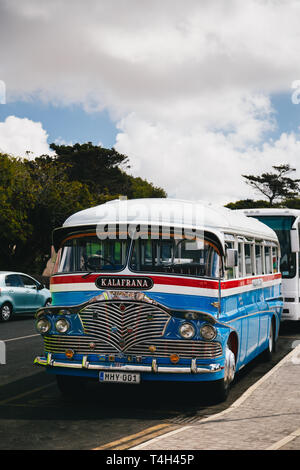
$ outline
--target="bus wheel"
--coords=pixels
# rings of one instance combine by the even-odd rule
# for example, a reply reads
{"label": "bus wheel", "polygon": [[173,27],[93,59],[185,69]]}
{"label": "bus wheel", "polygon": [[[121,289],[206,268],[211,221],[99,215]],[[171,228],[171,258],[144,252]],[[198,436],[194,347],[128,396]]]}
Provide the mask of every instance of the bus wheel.
{"label": "bus wheel", "polygon": [[271,361],[272,359],[273,353],[275,350],[275,333],[274,322],[272,319],[269,332],[268,345],[264,352],[263,350],[262,356],[262,360],[266,362]]}
{"label": "bus wheel", "polygon": [[62,395],[66,398],[71,398],[78,397],[84,392],[85,388],[85,384],[81,377],[71,376],[60,375],[56,375],[56,377],[57,385]]}
{"label": "bus wheel", "polygon": [[235,362],[235,355],[227,344],[226,349],[225,359],[224,372],[224,378],[219,380],[212,383],[213,387],[212,393],[215,401],[218,402],[222,402],[226,400],[228,396],[230,388],[230,385],[234,378],[236,365]]}

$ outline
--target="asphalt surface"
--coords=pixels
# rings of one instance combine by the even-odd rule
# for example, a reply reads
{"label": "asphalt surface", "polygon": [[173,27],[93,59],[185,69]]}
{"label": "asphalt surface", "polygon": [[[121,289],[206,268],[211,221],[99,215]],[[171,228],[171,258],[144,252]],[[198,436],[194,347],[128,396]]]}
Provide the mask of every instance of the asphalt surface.
{"label": "asphalt surface", "polygon": [[282,324],[276,353],[271,363],[263,363],[259,357],[236,375],[229,398],[225,403],[217,404],[211,403],[204,387],[193,384],[159,384],[125,385],[91,384],[83,395],[75,400],[64,400],[58,391],[54,377],[46,373],[43,369],[33,365],[34,357],[42,353],[42,338],[36,333],[33,318],[15,318],[11,322],[0,324],[0,339],[6,342],[6,365],[0,365],[0,450],[53,450],[128,449],[155,436],[199,421],[227,409],[236,400],[293,349],[295,342],[300,341],[300,324]]}

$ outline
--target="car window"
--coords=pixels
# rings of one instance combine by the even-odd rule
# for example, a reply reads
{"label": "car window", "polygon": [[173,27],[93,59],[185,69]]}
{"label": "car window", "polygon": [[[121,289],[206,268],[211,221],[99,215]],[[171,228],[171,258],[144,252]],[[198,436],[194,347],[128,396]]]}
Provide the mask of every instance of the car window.
{"label": "car window", "polygon": [[38,287],[37,286],[37,282],[33,279],[27,276],[23,275],[21,275],[21,278],[25,287],[34,286]]}
{"label": "car window", "polygon": [[5,282],[6,286],[13,287],[23,287],[23,283],[19,275],[15,274],[10,274],[12,275],[7,275],[5,278]]}

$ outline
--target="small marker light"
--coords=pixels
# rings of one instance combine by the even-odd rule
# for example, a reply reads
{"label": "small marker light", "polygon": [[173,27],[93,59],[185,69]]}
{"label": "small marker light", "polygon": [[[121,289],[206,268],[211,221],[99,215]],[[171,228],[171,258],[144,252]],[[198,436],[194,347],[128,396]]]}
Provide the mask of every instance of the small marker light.
{"label": "small marker light", "polygon": [[179,360],[180,358],[178,354],[171,354],[170,359],[171,362],[176,364]]}
{"label": "small marker light", "polygon": [[74,355],[74,351],[72,350],[67,350],[65,351],[65,355],[68,359],[72,359]]}

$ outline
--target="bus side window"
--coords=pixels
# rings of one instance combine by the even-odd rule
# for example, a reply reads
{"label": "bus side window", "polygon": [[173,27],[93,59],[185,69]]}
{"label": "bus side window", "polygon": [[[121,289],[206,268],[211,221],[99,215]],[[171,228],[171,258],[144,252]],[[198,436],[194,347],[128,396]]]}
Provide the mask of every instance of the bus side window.
{"label": "bus side window", "polygon": [[278,271],[278,251],[277,247],[272,247],[272,261],[273,269],[273,273],[277,273]]}
{"label": "bus side window", "polygon": [[248,243],[246,243],[244,244],[245,256],[245,261],[246,275],[250,275],[250,276],[254,274],[254,266],[252,266],[252,258],[251,254],[252,250],[252,244]]}
{"label": "bus side window", "polygon": [[262,246],[258,244],[256,244],[255,247],[256,269],[256,274],[260,275],[263,274],[263,270],[262,255]]}
{"label": "bus side window", "polygon": [[244,275],[244,246],[243,242],[239,242],[238,245],[238,277],[243,277]]}
{"label": "bus side window", "polygon": [[[231,267],[232,268],[227,268],[226,266],[225,273],[225,278],[226,280],[230,279],[234,279],[235,277],[235,268]],[[226,248],[231,249],[235,248],[233,242],[226,242]]]}
{"label": "bus side window", "polygon": [[271,248],[269,246],[265,246],[265,274],[269,274],[272,273],[271,255]]}

